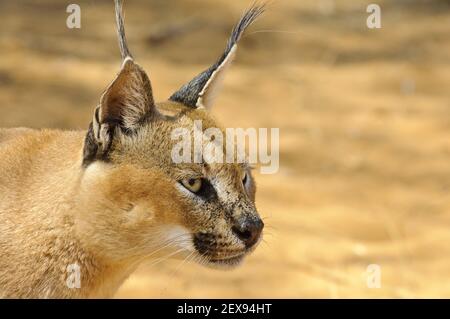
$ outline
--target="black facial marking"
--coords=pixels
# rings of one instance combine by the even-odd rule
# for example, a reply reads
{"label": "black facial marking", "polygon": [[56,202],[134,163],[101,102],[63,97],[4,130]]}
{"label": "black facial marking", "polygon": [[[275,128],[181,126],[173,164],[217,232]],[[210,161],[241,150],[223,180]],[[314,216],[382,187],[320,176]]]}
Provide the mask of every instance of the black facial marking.
{"label": "black facial marking", "polygon": [[213,186],[210,182],[209,180],[202,178],[202,185],[200,189],[196,194],[197,195],[203,199],[207,201],[210,201],[218,198],[217,193]]}
{"label": "black facial marking", "polygon": [[217,248],[216,240],[216,236],[214,234],[208,233],[198,233],[194,235],[194,245],[196,249],[200,254],[205,255],[206,255],[213,250]]}
{"label": "black facial marking", "polygon": [[[201,198],[206,201],[212,201],[218,198],[217,193],[210,181],[204,178],[201,178],[201,185],[200,189],[196,192],[190,191]],[[188,184],[192,186],[195,183],[196,179],[188,179]],[[182,185],[183,185],[183,181],[178,182]]]}

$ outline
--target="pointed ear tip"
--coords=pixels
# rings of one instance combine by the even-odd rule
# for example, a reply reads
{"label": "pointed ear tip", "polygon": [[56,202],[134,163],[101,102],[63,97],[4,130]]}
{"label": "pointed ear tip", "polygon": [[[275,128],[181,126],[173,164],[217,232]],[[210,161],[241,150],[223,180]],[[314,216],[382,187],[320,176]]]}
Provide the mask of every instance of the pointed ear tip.
{"label": "pointed ear tip", "polygon": [[123,60],[120,72],[126,71],[131,72],[133,72],[146,73],[143,67],[137,63],[135,61],[132,57],[128,56]]}
{"label": "pointed ear tip", "polygon": [[133,65],[135,64],[134,60],[131,56],[127,56],[123,61],[122,64],[122,68],[129,65]]}

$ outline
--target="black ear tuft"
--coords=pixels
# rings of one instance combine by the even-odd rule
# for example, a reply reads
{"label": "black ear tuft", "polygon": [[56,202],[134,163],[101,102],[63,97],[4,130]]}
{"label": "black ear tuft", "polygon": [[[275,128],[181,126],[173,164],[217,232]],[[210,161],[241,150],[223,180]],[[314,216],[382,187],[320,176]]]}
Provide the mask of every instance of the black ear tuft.
{"label": "black ear tuft", "polygon": [[170,100],[178,102],[193,108],[203,107],[207,108],[211,107],[214,101],[214,98],[219,90],[226,70],[230,65],[234,57],[237,44],[243,33],[265,10],[265,4],[254,4],[250,9],[245,12],[238,23],[234,28],[227,44],[225,51],[216,63],[206,70],[198,75],[188,83],[183,86],[169,98]]}

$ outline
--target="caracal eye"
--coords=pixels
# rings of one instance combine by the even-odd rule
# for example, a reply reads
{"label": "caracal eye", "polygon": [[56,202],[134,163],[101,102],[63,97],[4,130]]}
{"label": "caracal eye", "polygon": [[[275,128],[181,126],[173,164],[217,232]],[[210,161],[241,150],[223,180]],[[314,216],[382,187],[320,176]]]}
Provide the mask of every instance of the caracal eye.
{"label": "caracal eye", "polygon": [[198,193],[202,186],[202,179],[200,178],[191,178],[189,179],[184,179],[181,181],[182,185],[190,191],[194,193]]}

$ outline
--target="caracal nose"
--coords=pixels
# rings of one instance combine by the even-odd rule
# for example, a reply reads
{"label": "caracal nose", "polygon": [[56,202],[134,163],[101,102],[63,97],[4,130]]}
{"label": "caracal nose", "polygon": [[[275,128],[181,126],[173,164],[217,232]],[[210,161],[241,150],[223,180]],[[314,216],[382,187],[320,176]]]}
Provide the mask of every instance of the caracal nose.
{"label": "caracal nose", "polygon": [[251,247],[257,243],[261,235],[264,225],[263,221],[259,218],[249,218],[240,223],[236,223],[232,228],[232,230],[239,239],[242,240],[247,248]]}

